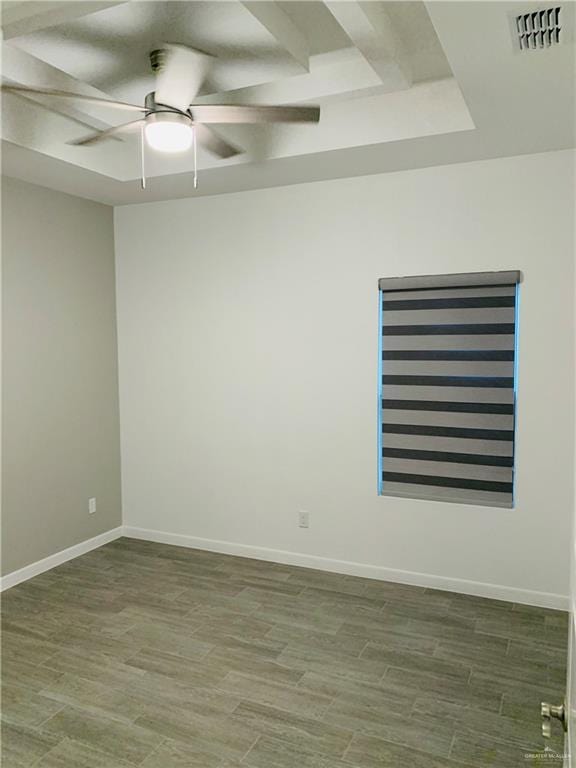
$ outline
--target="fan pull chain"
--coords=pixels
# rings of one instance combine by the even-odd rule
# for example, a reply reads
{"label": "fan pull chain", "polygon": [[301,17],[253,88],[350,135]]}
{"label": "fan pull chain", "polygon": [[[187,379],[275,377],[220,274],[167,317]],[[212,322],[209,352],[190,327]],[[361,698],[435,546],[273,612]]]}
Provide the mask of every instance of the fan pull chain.
{"label": "fan pull chain", "polygon": [[196,127],[194,124],[192,128],[193,132],[193,163],[194,173],[193,182],[194,190],[198,188],[197,158],[197,148],[196,131]]}
{"label": "fan pull chain", "polygon": [[146,189],[145,163],[145,139],[144,124],[142,124],[140,132],[140,148],[141,170],[141,187],[143,190]]}

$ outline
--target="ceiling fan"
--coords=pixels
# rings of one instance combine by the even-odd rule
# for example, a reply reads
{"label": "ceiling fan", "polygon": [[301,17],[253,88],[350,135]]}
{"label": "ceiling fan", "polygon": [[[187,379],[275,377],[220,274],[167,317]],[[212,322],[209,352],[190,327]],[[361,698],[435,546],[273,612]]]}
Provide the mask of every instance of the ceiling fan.
{"label": "ceiling fan", "polygon": [[142,186],[145,187],[144,164],[144,143],[153,150],[169,153],[183,152],[194,148],[194,186],[197,187],[196,158],[196,143],[220,158],[228,158],[241,153],[242,149],[227,142],[214,132],[209,125],[215,124],[318,123],[321,109],[316,106],[282,106],[227,104],[193,104],[207,75],[212,57],[205,52],[178,44],[166,44],[163,48],[152,51],[150,55],[151,66],[156,75],[156,90],[146,95],[143,106],[135,104],[72,93],[65,91],[6,84],[1,85],[2,90],[24,95],[49,97],[93,104],[140,114],[139,119],[68,142],[77,146],[90,146],[111,138],[117,138],[137,132],[141,135]]}

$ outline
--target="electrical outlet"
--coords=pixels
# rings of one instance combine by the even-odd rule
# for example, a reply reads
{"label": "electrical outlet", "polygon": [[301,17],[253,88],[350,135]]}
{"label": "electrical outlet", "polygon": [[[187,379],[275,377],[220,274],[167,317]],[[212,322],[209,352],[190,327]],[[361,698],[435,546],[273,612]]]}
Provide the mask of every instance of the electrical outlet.
{"label": "electrical outlet", "polygon": [[89,514],[93,514],[95,513],[97,508],[96,503],[96,498],[90,498],[89,501],[88,506],[88,510]]}
{"label": "electrical outlet", "polygon": [[300,528],[309,528],[310,522],[310,513],[301,509],[298,514],[298,524]]}

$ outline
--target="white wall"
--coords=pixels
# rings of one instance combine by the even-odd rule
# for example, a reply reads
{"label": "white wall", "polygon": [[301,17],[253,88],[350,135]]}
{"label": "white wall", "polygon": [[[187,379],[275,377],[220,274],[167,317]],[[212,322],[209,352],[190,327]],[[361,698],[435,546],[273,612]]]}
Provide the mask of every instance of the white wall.
{"label": "white wall", "polygon": [[[10,573],[121,525],[120,452],[113,226],[112,208],[12,179],[4,178],[2,182],[2,481],[2,574]],[[88,515],[88,498],[97,498],[97,513]]]}
{"label": "white wall", "polygon": [[[130,526],[444,577],[442,585],[475,590],[458,579],[508,587],[503,596],[522,598],[521,590],[567,595],[572,463],[573,331],[573,153],[566,151],[244,193],[120,208],[115,211],[116,234],[124,523]],[[521,289],[516,509],[508,510],[377,496],[377,280],[384,276],[506,269],[522,269],[525,281]],[[311,512],[311,529],[301,531],[295,521],[300,507]],[[476,591],[500,595],[500,590],[480,587]],[[380,573],[418,581],[420,576]]]}

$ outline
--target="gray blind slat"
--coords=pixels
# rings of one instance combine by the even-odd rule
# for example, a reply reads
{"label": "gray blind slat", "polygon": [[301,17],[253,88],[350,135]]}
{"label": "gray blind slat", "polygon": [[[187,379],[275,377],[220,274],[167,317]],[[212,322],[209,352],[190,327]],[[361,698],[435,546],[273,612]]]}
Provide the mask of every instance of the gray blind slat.
{"label": "gray blind slat", "polygon": [[485,308],[426,309],[397,311],[393,310],[383,312],[383,325],[403,325],[416,324],[420,325],[431,324],[462,324],[477,323],[481,324],[490,323],[514,323],[514,307],[508,308]]}
{"label": "gray blind slat", "polygon": [[387,433],[383,435],[382,444],[384,448],[389,447],[448,452],[491,455],[513,457],[513,443],[509,441],[503,441],[476,439],[469,439]]}
{"label": "gray blind slat", "polygon": [[520,279],[519,272],[505,272],[407,278],[386,278],[379,282],[382,291],[381,470],[381,493],[511,507],[513,500],[513,481],[515,382],[516,285]]}
{"label": "gray blind slat", "polygon": [[484,480],[493,480],[505,483],[512,483],[513,468],[489,466],[451,462],[438,462],[393,458],[386,458],[386,471],[397,473],[415,474]]}
{"label": "gray blind slat", "polygon": [[[416,336],[400,336],[386,335],[383,344],[383,350],[421,350],[425,349],[448,350],[463,350],[463,337],[456,335],[447,336],[435,335],[430,337]],[[465,348],[469,350],[514,350],[515,334],[487,335],[475,335],[466,338]]]}
{"label": "gray blind slat", "polygon": [[382,421],[388,423],[405,424],[446,426],[510,430],[514,428],[514,416],[482,413],[461,413],[394,409],[384,408],[382,412]]}
{"label": "gray blind slat", "polygon": [[387,399],[434,400],[441,402],[468,402],[510,404],[514,404],[514,389],[504,389],[449,387],[438,388],[434,387],[399,385],[385,385],[382,389],[383,397]]}
{"label": "gray blind slat", "polygon": [[460,375],[488,377],[509,377],[514,375],[514,362],[486,361],[455,361],[417,360],[413,361],[395,360],[385,360],[383,368],[386,375],[404,375],[427,376],[431,375],[446,376],[456,376]]}

